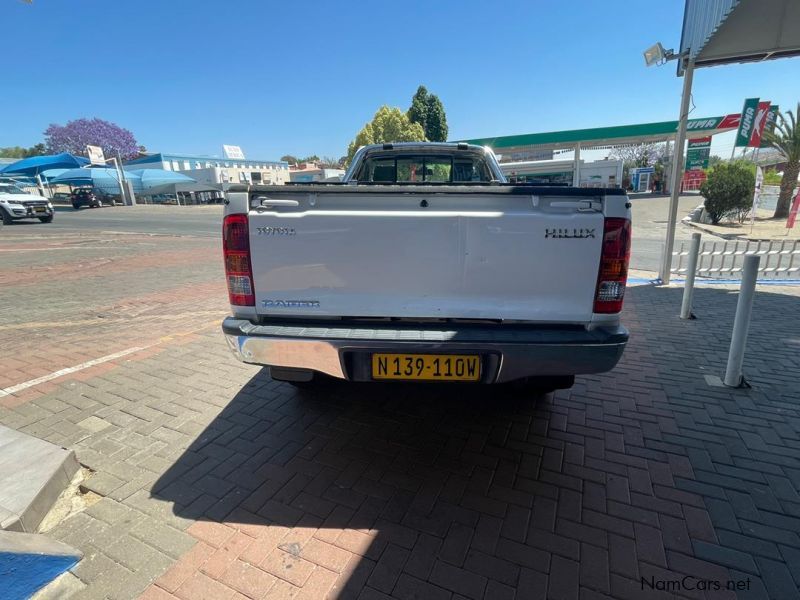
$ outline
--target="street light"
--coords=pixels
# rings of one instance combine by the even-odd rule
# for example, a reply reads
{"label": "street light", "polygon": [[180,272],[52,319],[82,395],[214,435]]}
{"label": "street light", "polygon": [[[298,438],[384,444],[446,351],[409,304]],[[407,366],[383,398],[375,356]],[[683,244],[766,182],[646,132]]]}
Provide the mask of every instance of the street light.
{"label": "street light", "polygon": [[657,43],[644,51],[644,58],[647,66],[664,64],[669,61],[677,59],[685,62],[682,66],[684,80],[679,119],[675,140],[672,163],[670,191],[670,201],[665,244],[660,268],[659,277],[664,285],[669,285],[672,254],[673,250],[677,216],[678,202],[680,191],[680,182],[683,170],[683,150],[685,141],[692,84],[694,63],[689,57],[689,51],[677,55],[673,50],[665,50],[661,43]]}
{"label": "street light", "polygon": [[677,58],[672,49],[666,50],[660,42],[657,43],[645,50],[644,55],[646,66],[659,65],[675,58]]}

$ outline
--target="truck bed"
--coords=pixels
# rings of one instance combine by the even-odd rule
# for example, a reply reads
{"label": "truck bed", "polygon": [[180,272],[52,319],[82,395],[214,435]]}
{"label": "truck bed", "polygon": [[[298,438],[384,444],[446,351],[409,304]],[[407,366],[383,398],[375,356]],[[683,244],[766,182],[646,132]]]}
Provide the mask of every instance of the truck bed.
{"label": "truck bed", "polygon": [[605,215],[610,198],[623,214],[625,201],[623,190],[498,184],[423,185],[314,183],[288,186],[233,186],[228,198],[247,206],[257,315],[269,316],[431,318],[485,319],[582,324],[591,322]]}

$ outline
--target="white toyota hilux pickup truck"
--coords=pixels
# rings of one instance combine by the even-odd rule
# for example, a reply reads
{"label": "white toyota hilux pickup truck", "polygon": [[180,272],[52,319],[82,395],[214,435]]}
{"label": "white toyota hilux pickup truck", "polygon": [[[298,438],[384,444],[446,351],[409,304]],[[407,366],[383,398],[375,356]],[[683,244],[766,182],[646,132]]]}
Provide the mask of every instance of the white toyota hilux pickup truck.
{"label": "white toyota hilux pickup truck", "polygon": [[576,374],[607,372],[618,363],[629,336],[620,322],[631,242],[630,204],[623,190],[508,184],[491,150],[466,144],[398,143],[363,147],[357,152],[342,182],[267,186],[235,186],[228,192],[223,223],[223,253],[232,314],[221,326],[231,350],[243,362],[269,366],[274,379],[302,385],[329,376],[354,381],[455,381],[487,384],[522,381],[543,392],[572,386]]}

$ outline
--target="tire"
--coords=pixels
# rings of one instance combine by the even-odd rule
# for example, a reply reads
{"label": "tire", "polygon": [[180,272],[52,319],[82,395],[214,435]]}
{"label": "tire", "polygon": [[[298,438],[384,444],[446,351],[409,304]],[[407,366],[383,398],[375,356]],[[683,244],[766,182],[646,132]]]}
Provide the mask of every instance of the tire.
{"label": "tire", "polygon": [[73,209],[78,210],[80,209],[81,205],[76,203],[72,203]]}
{"label": "tire", "polygon": [[9,225],[13,224],[13,220],[9,214],[4,210],[0,209],[0,213],[2,213],[2,223],[5,225]]}
{"label": "tire", "polygon": [[50,223],[53,221],[54,215],[50,215],[46,217],[39,217],[40,222],[45,223]]}

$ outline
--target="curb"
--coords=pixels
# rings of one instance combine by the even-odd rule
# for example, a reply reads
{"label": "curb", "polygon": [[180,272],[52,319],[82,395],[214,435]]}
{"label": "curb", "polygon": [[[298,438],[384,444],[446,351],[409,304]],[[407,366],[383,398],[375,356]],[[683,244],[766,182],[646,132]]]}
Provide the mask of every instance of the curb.
{"label": "curb", "polygon": [[0,425],[0,531],[34,532],[60,495],[68,486],[79,467],[74,451],[65,449],[45,441]]}
{"label": "curb", "polygon": [[680,221],[686,225],[700,230],[711,235],[727,241],[740,241],[763,242],[771,242],[789,240],[794,239],[783,236],[761,238],[757,237],[748,237],[749,234],[745,233],[735,233],[727,234],[714,231],[705,226],[704,224],[693,222],[687,217],[685,217]]}

